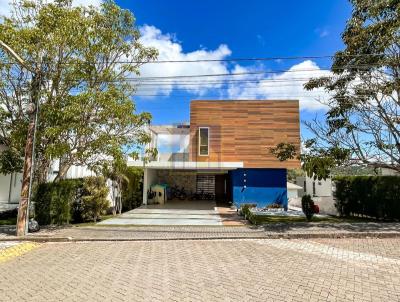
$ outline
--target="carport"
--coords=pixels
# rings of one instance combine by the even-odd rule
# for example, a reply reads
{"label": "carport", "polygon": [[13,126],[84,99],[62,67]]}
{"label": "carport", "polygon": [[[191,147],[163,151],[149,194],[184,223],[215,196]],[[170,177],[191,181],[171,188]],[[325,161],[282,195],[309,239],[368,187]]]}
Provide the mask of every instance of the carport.
{"label": "carport", "polygon": [[164,204],[143,205],[140,207],[125,213],[115,218],[109,219],[99,223],[105,225],[195,225],[218,226],[223,225],[222,219],[216,206],[215,201],[205,200],[171,200]]}
{"label": "carport", "polygon": [[[230,185],[227,183],[229,179],[228,172],[242,166],[241,162],[237,163],[233,162],[226,163],[196,162],[152,162],[145,164],[140,161],[130,161],[129,166],[144,167],[143,190],[143,205],[117,217],[100,222],[101,225],[188,225],[219,226],[225,224],[233,224],[239,221],[235,211],[230,212],[230,207],[218,207],[215,199],[220,200],[224,199],[229,201]],[[151,187],[157,184],[166,184],[170,186],[184,187],[188,194],[187,200],[168,200],[162,204],[154,204],[148,198],[148,192]],[[190,194],[200,190],[208,190],[213,193],[216,198],[213,200],[194,200],[188,197]]]}
{"label": "carport", "polygon": [[[189,196],[196,192],[198,193],[202,191],[212,193],[216,200],[230,200],[230,188],[228,172],[243,166],[242,162],[151,162],[144,167],[143,190],[143,205],[150,205],[151,201],[148,197],[148,193],[152,186],[158,184],[165,184],[170,187],[174,187],[183,188]],[[165,204],[171,201],[168,199]]]}

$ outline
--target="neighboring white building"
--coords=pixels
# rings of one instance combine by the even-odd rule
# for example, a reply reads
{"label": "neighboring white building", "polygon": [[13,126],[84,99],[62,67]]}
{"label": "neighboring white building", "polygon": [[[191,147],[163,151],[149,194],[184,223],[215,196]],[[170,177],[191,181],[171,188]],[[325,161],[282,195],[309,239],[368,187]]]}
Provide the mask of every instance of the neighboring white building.
{"label": "neighboring white building", "polygon": [[[22,173],[14,173],[6,175],[0,174],[0,212],[17,208],[19,204],[22,184]],[[65,177],[67,179],[73,179],[86,177],[91,176],[96,176],[96,174],[85,166],[71,166],[67,173]],[[120,195],[115,186],[111,180],[107,180],[107,185],[109,188],[108,201],[109,199],[111,205],[113,205],[113,200]],[[48,176],[48,181],[53,181],[58,172],[59,162],[58,160],[54,161],[50,168]]]}
{"label": "neighboring white building", "polygon": [[400,176],[400,172],[399,172],[395,170],[385,168],[381,168],[381,172],[382,176]]}
{"label": "neighboring white building", "polygon": [[332,195],[332,182],[331,178],[327,178],[326,180],[320,180],[309,177],[301,176],[297,176],[296,179],[295,184],[301,186],[303,190],[300,190],[299,195],[302,196],[308,194],[315,197],[331,197]]}
{"label": "neighboring white building", "polygon": [[6,175],[0,174],[0,212],[2,211],[14,209],[18,206],[20,198],[22,179],[22,173],[14,173]]}
{"label": "neighboring white building", "polygon": [[288,199],[294,198],[298,198],[299,197],[299,193],[303,191],[303,187],[300,186],[289,182],[287,182],[287,195]]}
{"label": "neighboring white building", "polygon": [[324,180],[320,180],[307,177],[300,176],[296,178],[296,184],[301,187],[298,198],[293,198],[289,199],[289,205],[292,206],[301,208],[301,197],[307,194],[312,195],[314,202],[320,207],[320,213],[324,214],[333,215],[339,215],[335,207],[335,202],[333,196],[332,186],[332,182],[331,178]]}

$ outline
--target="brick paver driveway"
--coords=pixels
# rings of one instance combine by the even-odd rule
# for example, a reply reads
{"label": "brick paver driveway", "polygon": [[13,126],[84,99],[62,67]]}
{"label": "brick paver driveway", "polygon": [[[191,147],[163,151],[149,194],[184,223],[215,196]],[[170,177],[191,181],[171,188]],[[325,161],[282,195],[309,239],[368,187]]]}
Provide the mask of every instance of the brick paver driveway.
{"label": "brick paver driveway", "polygon": [[113,242],[46,243],[21,256],[0,263],[0,301],[7,301],[400,301],[400,239],[331,239],[297,240],[252,239],[248,240],[223,240],[207,241],[199,240],[175,241]]}

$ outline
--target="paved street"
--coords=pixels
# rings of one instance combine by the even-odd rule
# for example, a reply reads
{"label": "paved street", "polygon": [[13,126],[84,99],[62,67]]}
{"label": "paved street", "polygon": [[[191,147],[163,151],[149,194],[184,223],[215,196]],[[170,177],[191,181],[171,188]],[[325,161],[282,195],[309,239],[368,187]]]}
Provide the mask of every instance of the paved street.
{"label": "paved street", "polygon": [[400,301],[400,239],[317,239],[311,240],[256,239],[252,240],[221,240],[207,241],[199,240],[177,241],[44,243],[30,250],[0,263],[0,301],[7,301]]}

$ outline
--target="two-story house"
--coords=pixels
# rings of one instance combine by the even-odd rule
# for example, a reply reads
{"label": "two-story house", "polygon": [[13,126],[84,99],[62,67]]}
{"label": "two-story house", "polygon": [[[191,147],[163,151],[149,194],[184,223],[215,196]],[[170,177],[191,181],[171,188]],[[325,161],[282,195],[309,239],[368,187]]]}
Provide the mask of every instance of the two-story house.
{"label": "two-story house", "polygon": [[172,140],[181,141],[181,148],[175,152],[165,153],[162,149],[157,157],[148,162],[138,161],[129,161],[128,165],[144,167],[143,203],[148,204],[148,191],[154,184],[165,184],[171,187],[183,188],[187,193],[202,192],[210,193],[217,200],[224,200],[231,201],[237,205],[245,203],[256,203],[260,206],[277,203],[287,206],[286,168],[300,168],[299,160],[280,161],[270,153],[270,148],[281,142],[291,143],[299,147],[300,143],[299,116],[299,101],[292,100],[193,100],[190,106],[190,124],[186,124],[171,126],[150,126],[152,138],[151,147],[158,147],[158,141],[160,137],[170,136]]}

